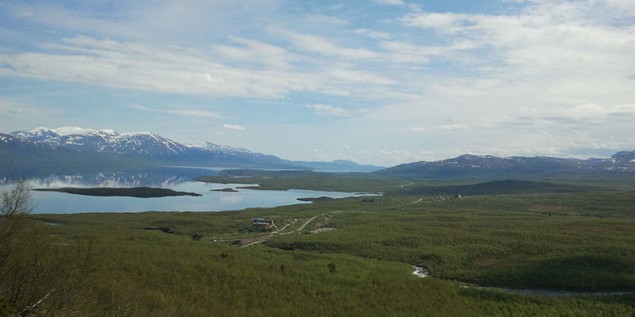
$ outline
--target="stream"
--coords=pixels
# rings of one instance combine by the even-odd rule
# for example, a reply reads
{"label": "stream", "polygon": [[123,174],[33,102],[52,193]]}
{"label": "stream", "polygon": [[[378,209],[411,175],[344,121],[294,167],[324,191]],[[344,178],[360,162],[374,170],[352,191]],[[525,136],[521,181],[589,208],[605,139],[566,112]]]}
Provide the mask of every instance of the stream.
{"label": "stream", "polygon": [[[539,296],[556,297],[579,296],[623,296],[632,294],[635,292],[621,291],[578,291],[562,290],[540,289],[527,289],[515,288],[493,287],[486,287],[474,285],[462,285],[459,287],[464,288],[486,290],[501,291],[508,292],[524,296]],[[412,266],[412,275],[421,278],[426,278],[430,276],[428,271],[425,267],[417,266]]]}

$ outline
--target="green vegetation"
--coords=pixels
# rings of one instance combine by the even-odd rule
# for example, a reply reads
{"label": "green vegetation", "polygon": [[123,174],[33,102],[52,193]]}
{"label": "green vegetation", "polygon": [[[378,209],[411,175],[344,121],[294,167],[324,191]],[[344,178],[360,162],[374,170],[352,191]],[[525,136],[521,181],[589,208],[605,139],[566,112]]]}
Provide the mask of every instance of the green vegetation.
{"label": "green vegetation", "polygon": [[[634,292],[635,283],[635,192],[612,186],[609,180],[600,187],[562,187],[557,185],[513,183],[507,185],[542,189],[497,194],[500,183],[481,195],[443,196],[414,190],[433,184],[394,180],[386,181],[382,189],[380,178],[368,191],[392,191],[389,195],[369,198],[319,199],[312,204],[216,213],[167,212],[78,214],[70,215],[30,215],[23,226],[24,234],[11,240],[10,263],[0,266],[0,286],[25,267],[42,268],[37,278],[24,280],[25,285],[36,285],[43,289],[24,303],[33,303],[43,298],[31,315],[57,315],[74,314],[87,316],[425,316],[635,316],[635,295],[549,297],[542,295],[523,296],[502,290],[476,288],[469,285],[512,288]],[[312,183],[336,187],[362,191],[363,175],[354,175],[350,180],[339,174],[332,179],[317,177]],[[4,289],[0,292],[0,312],[11,312],[21,307],[11,300],[12,290]],[[252,218],[274,219],[278,231],[250,230]],[[412,264],[429,269],[431,277],[419,278],[412,275]],[[296,188],[292,176],[277,183]],[[144,228],[171,228],[171,233]],[[480,190],[488,185],[473,185]],[[32,283],[40,278],[47,283]]]}
{"label": "green vegetation", "polygon": [[309,171],[270,171],[234,169],[236,170],[225,170],[214,176],[202,176],[197,178],[198,181],[228,184],[232,183],[239,184],[257,184],[260,186],[248,186],[245,188],[269,190],[304,189],[326,191],[359,192],[383,192],[387,190],[399,188],[404,182],[403,180],[385,177],[367,173],[325,173]]}

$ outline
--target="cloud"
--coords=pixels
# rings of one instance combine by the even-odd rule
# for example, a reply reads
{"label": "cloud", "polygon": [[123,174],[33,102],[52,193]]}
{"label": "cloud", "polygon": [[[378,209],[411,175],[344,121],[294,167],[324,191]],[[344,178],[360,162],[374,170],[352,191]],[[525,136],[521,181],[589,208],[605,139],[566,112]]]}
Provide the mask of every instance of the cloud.
{"label": "cloud", "polygon": [[82,6],[75,3],[62,1],[45,3],[39,2],[29,3],[22,1],[11,1],[3,5],[9,15],[48,29],[62,30],[66,33],[75,34],[93,35],[130,41],[140,41],[158,43],[181,42],[184,38],[197,39],[220,35],[224,36],[234,30],[237,20],[242,23],[259,24],[265,20],[275,16],[282,0],[245,0],[238,2],[231,0],[197,0],[184,2],[173,0],[167,0],[158,2],[130,1],[117,1],[107,4],[101,1],[90,6]]}
{"label": "cloud", "polygon": [[239,131],[246,131],[247,129],[245,127],[238,125],[227,124],[223,124],[223,128],[230,130]]}
{"label": "cloud", "polygon": [[[236,45],[215,45],[212,56],[203,51],[175,46],[154,45],[80,36],[64,39],[60,42],[42,45],[40,51],[17,53],[0,53],[0,75],[45,80],[54,80],[149,92],[191,95],[205,95],[217,97],[234,97],[272,99],[281,99],[293,92],[318,92],[323,94],[373,96],[365,92],[370,86],[360,86],[359,83],[384,86],[393,85],[395,81],[376,72],[364,70],[362,65],[337,62],[337,59],[370,58],[376,54],[366,49],[353,49],[337,46],[324,39],[310,35],[295,34],[291,37],[298,37],[300,42],[336,59],[332,60],[299,55],[277,46],[240,37],[230,38]],[[387,89],[371,88],[372,93],[388,93]],[[320,39],[311,44],[311,39]],[[330,43],[323,46],[319,43]]]}
{"label": "cloud", "polygon": [[345,25],[349,22],[345,20],[337,17],[324,15],[317,14],[313,14],[306,17],[312,22],[313,22],[321,24],[332,25],[341,26]]}
{"label": "cloud", "polygon": [[315,114],[320,115],[332,116],[341,117],[348,116],[349,114],[347,111],[342,108],[326,104],[315,104],[311,105],[307,105],[306,107],[310,109],[312,109]]}
{"label": "cloud", "polygon": [[195,94],[217,96],[249,97],[260,98],[279,98],[296,89],[303,89],[303,83],[310,82],[303,74],[274,69],[259,70],[246,67],[230,67],[195,50],[169,46],[150,46],[113,40],[99,40],[84,36],[64,39],[63,44],[49,45],[47,51],[10,54],[0,54],[0,75],[45,80],[59,80],[86,83],[123,89],[128,89],[164,93]]}
{"label": "cloud", "polygon": [[466,125],[462,124],[447,124],[443,125],[435,125],[424,127],[414,127],[409,129],[410,131],[419,133],[422,132],[426,132],[436,130],[446,130],[450,131],[455,130],[466,130],[470,129],[470,127]]}
{"label": "cloud", "polygon": [[[15,1],[2,5],[0,38],[6,44],[18,39],[20,44],[0,50],[0,75],[8,82],[25,77],[43,85],[105,87],[104,91],[124,90],[137,96],[179,96],[187,104],[199,104],[203,99],[222,106],[223,113],[238,118],[234,109],[259,104],[257,119],[276,116],[280,105],[307,105],[296,118],[309,111],[317,115],[347,118],[343,120],[321,120],[319,129],[331,129],[339,123],[341,132],[353,125],[365,136],[381,130],[384,139],[373,138],[372,149],[383,149],[396,160],[455,154],[487,148],[502,154],[535,153],[542,154],[555,153],[561,148],[593,148],[594,143],[604,148],[632,147],[633,103],[635,99],[635,1],[625,0],[582,0],[576,1],[510,0],[497,2],[496,11],[461,9],[460,13],[426,11],[429,7],[410,5],[403,1],[377,0],[360,9],[345,2],[334,7],[317,4],[305,5],[274,0],[218,1],[165,1],[161,3],[119,2],[112,10],[92,11],[87,7],[67,8],[63,3],[35,5]],[[131,106],[138,110],[187,117],[226,119],[223,115],[202,107],[150,106]],[[20,110],[0,103],[0,113]],[[381,153],[362,155],[358,157],[381,159]],[[65,104],[59,97],[56,101],[47,100],[41,104]],[[242,126],[227,124],[223,128],[239,130]],[[347,145],[364,142],[351,137]],[[286,129],[278,123],[268,130]],[[263,143],[253,143],[266,153]],[[30,96],[29,102],[36,105],[37,98]],[[51,30],[32,34],[32,29]]]}
{"label": "cloud", "polygon": [[288,69],[292,68],[292,63],[300,59],[299,57],[282,47],[259,41],[241,37],[231,36],[229,38],[234,45],[226,45],[216,44],[212,46],[214,53],[218,54],[227,59],[249,64],[260,65],[264,67],[270,67],[276,69]]}
{"label": "cloud", "polygon": [[28,105],[16,102],[16,101],[4,98],[0,96],[0,114],[8,115],[25,114],[36,114],[43,109],[35,109]]}
{"label": "cloud", "polygon": [[405,5],[405,2],[402,0],[373,0],[377,3],[386,5],[390,5],[401,6]]}
{"label": "cloud", "polygon": [[377,53],[366,48],[356,48],[348,47],[342,44],[335,43],[325,38],[310,34],[305,34],[284,30],[278,30],[278,34],[286,38],[297,48],[308,52],[317,53],[324,56],[339,57],[350,59],[371,59],[377,57]]}
{"label": "cloud", "polygon": [[355,29],[355,33],[364,35],[372,39],[381,40],[388,40],[392,38],[392,34],[387,32],[377,31],[365,28]]}
{"label": "cloud", "polygon": [[205,118],[218,119],[222,119],[225,117],[215,112],[201,110],[181,109],[163,109],[155,108],[139,105],[130,105],[129,108],[150,112],[154,112],[186,117]]}
{"label": "cloud", "polygon": [[477,48],[477,44],[476,44],[467,40],[463,41],[459,41],[445,46],[433,46],[419,45],[401,41],[381,41],[380,46],[386,51],[385,58],[397,63],[405,65],[420,65],[429,64],[433,59],[438,58],[449,60],[453,58],[455,53],[472,49]]}
{"label": "cloud", "polygon": [[473,19],[470,15],[465,14],[449,13],[423,12],[415,12],[405,17],[403,21],[405,25],[410,26],[424,28],[430,28],[441,33],[455,34],[467,29],[468,25]]}

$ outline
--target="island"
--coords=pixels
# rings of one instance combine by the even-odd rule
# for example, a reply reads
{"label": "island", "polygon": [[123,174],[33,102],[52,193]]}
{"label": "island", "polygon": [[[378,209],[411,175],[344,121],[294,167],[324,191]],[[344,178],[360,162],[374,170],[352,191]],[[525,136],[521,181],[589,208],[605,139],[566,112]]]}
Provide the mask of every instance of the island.
{"label": "island", "polygon": [[333,200],[333,198],[325,196],[320,196],[322,197],[305,197],[297,198],[298,201],[308,202],[325,201],[329,201]]}
{"label": "island", "polygon": [[105,197],[120,196],[140,198],[152,198],[176,196],[202,196],[201,194],[190,192],[175,191],[171,189],[165,188],[138,187],[130,188],[112,188],[110,187],[84,188],[64,187],[62,188],[37,188],[32,190],[39,191],[50,191],[89,196],[101,196]]}
{"label": "island", "polygon": [[233,188],[225,188],[221,189],[213,189],[209,191],[218,192],[239,192],[239,191]]}

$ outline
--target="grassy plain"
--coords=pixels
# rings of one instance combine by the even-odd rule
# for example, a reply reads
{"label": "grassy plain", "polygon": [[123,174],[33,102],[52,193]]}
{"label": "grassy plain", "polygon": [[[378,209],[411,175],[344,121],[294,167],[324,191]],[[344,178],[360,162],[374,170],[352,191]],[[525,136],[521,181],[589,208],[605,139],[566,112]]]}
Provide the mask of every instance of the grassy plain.
{"label": "grassy plain", "polygon": [[[508,182],[506,187],[518,187],[527,189],[503,194],[495,192],[501,185],[442,184],[444,192],[431,191],[438,183],[416,181],[365,179],[360,174],[346,181],[344,175],[323,177],[313,181],[313,189],[389,192],[381,197],[325,199],[309,204],[231,212],[157,212],[112,214],[32,215],[30,223],[45,240],[48,257],[66,263],[63,282],[52,278],[52,285],[61,285],[39,307],[84,316],[486,316],[635,316],[635,295],[549,297],[544,295],[525,296],[486,287],[549,289],[574,291],[635,292],[635,191],[612,186],[610,181],[598,187]],[[267,181],[270,187],[292,187],[301,180],[287,175],[277,183],[269,174],[227,179],[233,183],[240,179],[247,183]],[[253,230],[250,219],[255,217],[272,218],[280,229],[276,232]],[[455,190],[484,189],[491,188],[489,193],[456,196],[449,194]],[[418,278],[411,274],[413,265],[426,266],[432,277]],[[175,233],[169,234],[146,227],[170,227]],[[16,242],[15,251],[31,250]],[[240,247],[249,242],[262,242],[249,247]],[[55,270],[41,275],[56,275]]]}

